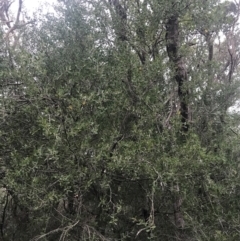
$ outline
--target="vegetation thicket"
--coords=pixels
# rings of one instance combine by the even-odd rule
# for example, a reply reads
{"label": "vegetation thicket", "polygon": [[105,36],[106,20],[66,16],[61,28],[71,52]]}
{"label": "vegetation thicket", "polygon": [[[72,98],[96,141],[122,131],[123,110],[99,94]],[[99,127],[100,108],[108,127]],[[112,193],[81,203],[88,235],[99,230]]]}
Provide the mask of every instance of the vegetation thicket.
{"label": "vegetation thicket", "polygon": [[0,85],[1,89],[0,100],[0,240],[7,241],[68,241],[128,241],[132,240],[191,241],[238,241],[240,237],[240,183],[239,114],[230,110],[239,97],[240,30],[239,25],[240,4],[236,1],[202,0],[102,0],[58,0],[53,13],[40,14],[33,20],[24,16],[21,0],[16,18],[10,16],[10,0],[0,0],[0,7]]}

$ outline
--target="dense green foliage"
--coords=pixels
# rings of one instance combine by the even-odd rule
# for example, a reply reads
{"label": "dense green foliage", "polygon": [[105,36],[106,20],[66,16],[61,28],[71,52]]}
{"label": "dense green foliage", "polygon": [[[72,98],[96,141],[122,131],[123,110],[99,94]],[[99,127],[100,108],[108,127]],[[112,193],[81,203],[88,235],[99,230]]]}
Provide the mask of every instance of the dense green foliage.
{"label": "dense green foliage", "polygon": [[230,2],[190,0],[177,1],[157,0],[115,0],[103,1],[59,0],[54,13],[42,15],[35,23],[21,28],[18,45],[4,39],[4,27],[0,36],[1,52],[0,58],[1,112],[0,147],[1,152],[0,239],[13,241],[42,240],[49,241],[62,240],[114,240],[213,241],[240,240],[239,202],[240,196],[238,114],[228,110],[237,101],[239,90],[238,64],[240,59],[237,19],[240,5]]}

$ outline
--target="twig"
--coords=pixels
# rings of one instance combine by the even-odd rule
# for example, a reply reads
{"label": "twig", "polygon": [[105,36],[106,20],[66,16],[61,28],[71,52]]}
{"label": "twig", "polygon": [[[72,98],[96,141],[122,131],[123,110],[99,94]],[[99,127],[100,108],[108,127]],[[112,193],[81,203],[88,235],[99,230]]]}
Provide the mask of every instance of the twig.
{"label": "twig", "polygon": [[37,241],[50,235],[51,234],[56,233],[62,231],[63,231],[63,235],[62,233],[60,241],[61,240],[65,240],[61,238],[64,237],[65,237],[67,232],[77,225],[79,222],[78,220],[77,222],[73,224],[62,228],[58,228],[51,231],[45,234],[38,236],[31,240],[32,241]]}

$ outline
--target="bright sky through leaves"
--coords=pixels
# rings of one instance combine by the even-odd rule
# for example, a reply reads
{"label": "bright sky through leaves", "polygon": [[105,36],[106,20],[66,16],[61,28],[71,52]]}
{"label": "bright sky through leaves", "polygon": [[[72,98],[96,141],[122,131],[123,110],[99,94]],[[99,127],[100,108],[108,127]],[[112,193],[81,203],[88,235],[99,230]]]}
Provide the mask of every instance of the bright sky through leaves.
{"label": "bright sky through leaves", "polygon": [[[49,4],[50,5],[57,1],[55,0],[23,0],[23,5],[24,7],[27,11],[29,15],[30,15],[38,9],[39,7],[44,6],[44,9],[46,11],[48,11],[50,8]],[[18,1],[17,0],[13,3],[12,10],[16,12],[17,12],[18,6]],[[46,4],[49,6],[45,6]]]}

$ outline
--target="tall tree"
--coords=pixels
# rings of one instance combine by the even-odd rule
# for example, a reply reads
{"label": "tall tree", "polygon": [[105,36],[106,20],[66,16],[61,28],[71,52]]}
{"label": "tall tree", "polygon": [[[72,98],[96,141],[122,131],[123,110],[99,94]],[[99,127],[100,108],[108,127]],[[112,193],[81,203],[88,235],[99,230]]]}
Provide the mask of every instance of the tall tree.
{"label": "tall tree", "polygon": [[2,77],[0,146],[1,150],[1,182],[2,188],[0,197],[1,225],[1,240],[188,240],[239,240],[238,204],[239,194],[238,155],[238,115],[228,111],[235,102],[238,94],[238,66],[239,60],[238,25],[239,5],[233,2],[207,1],[204,5],[199,1],[160,1],[153,0],[133,1],[115,0],[103,1],[59,0],[54,13],[43,15],[34,26],[26,25],[18,40],[18,45],[7,44],[3,30],[1,41],[2,48],[1,63]]}

